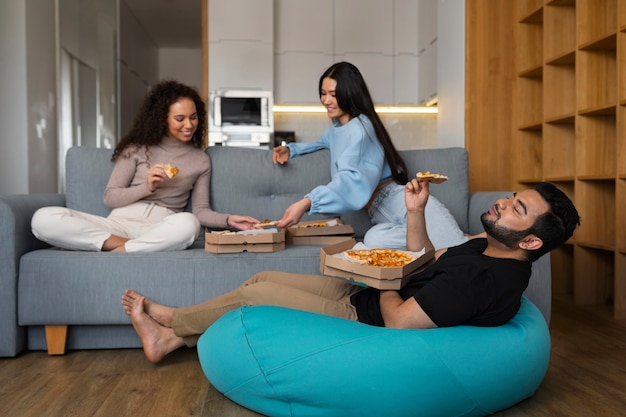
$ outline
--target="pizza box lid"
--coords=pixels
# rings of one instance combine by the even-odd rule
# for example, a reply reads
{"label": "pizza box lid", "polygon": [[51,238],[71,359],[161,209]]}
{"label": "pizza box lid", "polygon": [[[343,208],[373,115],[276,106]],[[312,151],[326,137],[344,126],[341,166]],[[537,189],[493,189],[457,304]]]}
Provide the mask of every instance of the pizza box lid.
{"label": "pizza box lid", "polygon": [[[337,235],[350,235],[354,234],[353,228],[349,225],[343,224],[340,218],[330,218],[326,219],[312,220],[298,223],[287,228],[287,234],[293,236],[314,236]],[[314,226],[312,225],[326,224],[326,226]]]}
{"label": "pizza box lid", "polygon": [[285,231],[281,229],[272,228],[274,229],[259,229],[235,232],[234,234],[224,234],[225,231],[212,231],[207,229],[205,233],[205,243],[217,245],[241,245],[265,243],[277,243],[285,241]]}
{"label": "pizza box lid", "polygon": [[280,251],[285,249],[285,242],[271,243],[242,244],[217,244],[205,243],[205,252],[218,253],[230,253],[253,252],[259,253],[260,252],[266,253]]}
{"label": "pizza box lid", "polygon": [[400,267],[379,267],[352,262],[341,258],[334,255],[353,248],[357,242],[353,239],[351,239],[326,247],[320,249],[320,268],[323,274],[327,275],[340,274],[335,276],[341,276],[345,278],[352,278],[359,283],[359,277],[374,278],[381,280],[389,280],[400,279],[405,277],[425,264],[434,257],[434,250],[427,251],[408,264]]}

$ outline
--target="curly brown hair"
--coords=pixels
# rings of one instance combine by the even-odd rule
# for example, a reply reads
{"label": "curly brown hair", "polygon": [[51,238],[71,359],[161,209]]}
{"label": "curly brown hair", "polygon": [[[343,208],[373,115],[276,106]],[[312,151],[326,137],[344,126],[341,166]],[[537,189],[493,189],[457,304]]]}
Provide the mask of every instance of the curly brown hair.
{"label": "curly brown hair", "polygon": [[159,144],[164,136],[168,136],[168,125],[167,120],[170,106],[182,98],[188,98],[195,102],[198,119],[198,125],[195,133],[190,142],[196,149],[204,146],[207,127],[207,113],[205,104],[196,89],[173,80],[162,80],[151,88],[144,100],[139,113],[135,119],[131,129],[117,145],[110,160],[115,161],[129,146],[146,147]]}

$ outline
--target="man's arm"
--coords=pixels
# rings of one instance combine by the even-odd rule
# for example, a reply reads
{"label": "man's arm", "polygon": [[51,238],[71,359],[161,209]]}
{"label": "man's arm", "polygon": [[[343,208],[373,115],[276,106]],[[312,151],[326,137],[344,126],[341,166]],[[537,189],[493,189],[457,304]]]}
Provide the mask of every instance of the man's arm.
{"label": "man's arm", "polygon": [[427,234],[425,218],[425,208],[429,195],[429,186],[428,182],[416,179],[413,179],[405,185],[405,202],[407,210],[407,227],[406,246],[409,251],[420,251],[423,249],[428,250],[435,249]]}
{"label": "man's arm", "polygon": [[392,328],[409,329],[426,329],[438,327],[434,323],[417,302],[413,296],[405,301],[399,296],[398,292],[394,291],[381,291],[380,298],[380,307],[384,322],[386,327]]}

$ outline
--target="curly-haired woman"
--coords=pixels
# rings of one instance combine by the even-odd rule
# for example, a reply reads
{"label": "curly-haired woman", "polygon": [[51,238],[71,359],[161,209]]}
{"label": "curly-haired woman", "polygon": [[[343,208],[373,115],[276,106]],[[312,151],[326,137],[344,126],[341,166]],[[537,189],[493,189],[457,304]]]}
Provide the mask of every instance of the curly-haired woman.
{"label": "curly-haired woman", "polygon": [[[202,148],[207,125],[205,104],[195,89],[175,81],[165,80],[154,86],[147,95],[131,130],[117,145],[111,158],[115,164],[104,194],[104,203],[113,209],[106,218],[62,207],[44,207],[35,212],[31,223],[33,234],[39,239],[57,247],[73,250],[127,252],[145,252],[187,249],[197,237],[202,225],[213,227],[230,227],[243,230],[251,229],[258,220],[252,217],[235,214],[218,213],[210,208],[209,195],[211,161]],[[179,167],[179,173],[171,178],[166,174],[166,164]],[[192,200],[192,212],[185,212],[190,196]]]}

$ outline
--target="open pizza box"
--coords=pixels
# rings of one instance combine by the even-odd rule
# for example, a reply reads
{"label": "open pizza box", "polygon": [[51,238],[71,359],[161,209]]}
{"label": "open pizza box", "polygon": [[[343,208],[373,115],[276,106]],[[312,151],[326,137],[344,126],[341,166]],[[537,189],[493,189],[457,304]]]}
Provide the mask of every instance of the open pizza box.
{"label": "open pizza box", "polygon": [[259,229],[235,232],[227,231],[212,231],[207,229],[205,233],[205,251],[215,253],[237,253],[246,251],[249,252],[276,252],[285,249],[285,232],[281,229],[272,228],[270,229]]}
{"label": "open pizza box", "polygon": [[286,238],[287,244],[298,245],[330,245],[351,239],[354,235],[354,229],[349,225],[343,224],[340,218],[332,218],[328,219],[312,220],[298,223],[286,229]]}
{"label": "open pizza box", "polygon": [[355,247],[356,242],[353,238],[327,247],[321,248],[320,253],[320,272],[325,275],[344,278],[352,282],[383,290],[398,290],[407,283],[409,279],[408,275],[417,270],[424,267],[433,259],[435,252],[434,250],[419,252],[415,260],[401,267],[378,267],[350,261],[339,255],[344,251],[349,250]]}

